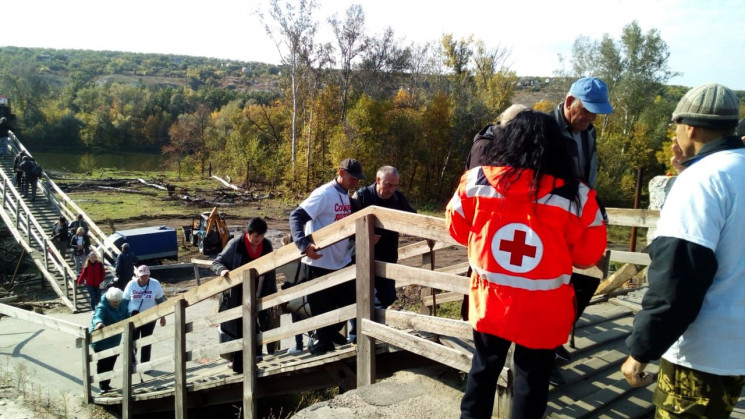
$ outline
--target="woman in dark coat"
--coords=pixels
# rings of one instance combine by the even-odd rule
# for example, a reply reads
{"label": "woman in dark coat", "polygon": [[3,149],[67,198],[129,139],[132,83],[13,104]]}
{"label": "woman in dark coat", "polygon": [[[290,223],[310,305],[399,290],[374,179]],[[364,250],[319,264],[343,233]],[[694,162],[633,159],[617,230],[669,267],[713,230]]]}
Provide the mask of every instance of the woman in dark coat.
{"label": "woman in dark coat", "polygon": [[[265,220],[259,217],[250,219],[242,234],[230,240],[222,251],[213,262],[212,269],[216,274],[228,278],[231,271],[273,251],[272,243],[264,237],[268,228]],[[238,318],[221,324],[220,329],[220,341],[224,342],[242,338],[242,319]],[[268,295],[277,292],[275,271],[273,270],[259,277],[257,281],[257,297],[260,298]],[[242,285],[238,285],[223,293],[222,300],[220,304],[220,311],[224,311],[242,304]],[[269,330],[269,314],[268,310],[262,310],[257,315],[259,330],[264,331]],[[234,352],[232,356],[232,367],[235,372],[242,372],[242,352]],[[274,353],[274,344],[267,344],[267,352]],[[260,346],[256,353],[261,354]]]}

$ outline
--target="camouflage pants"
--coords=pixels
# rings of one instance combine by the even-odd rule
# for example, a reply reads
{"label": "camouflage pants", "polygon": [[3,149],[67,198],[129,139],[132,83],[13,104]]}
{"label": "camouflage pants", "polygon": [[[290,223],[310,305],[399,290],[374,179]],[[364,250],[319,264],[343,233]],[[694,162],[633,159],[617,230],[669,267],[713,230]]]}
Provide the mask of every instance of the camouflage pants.
{"label": "camouflage pants", "polygon": [[661,358],[657,386],[653,396],[653,403],[657,407],[655,417],[663,419],[672,418],[728,418],[737,402],[745,382],[745,376],[720,376],[688,368],[671,363]]}

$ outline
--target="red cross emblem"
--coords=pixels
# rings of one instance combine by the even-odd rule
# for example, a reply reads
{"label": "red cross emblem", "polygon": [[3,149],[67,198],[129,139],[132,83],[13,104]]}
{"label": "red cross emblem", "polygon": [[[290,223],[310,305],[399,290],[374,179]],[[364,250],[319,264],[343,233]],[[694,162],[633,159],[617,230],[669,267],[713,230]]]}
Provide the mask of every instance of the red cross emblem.
{"label": "red cross emblem", "polygon": [[543,245],[541,240],[537,233],[528,226],[520,223],[512,223],[502,227],[497,231],[493,237],[491,246],[492,254],[497,263],[505,269],[512,272],[521,273],[529,272],[538,266],[542,258],[543,252]]}
{"label": "red cross emblem", "polygon": [[514,237],[512,241],[502,239],[500,245],[500,250],[511,253],[510,264],[518,266],[522,266],[524,257],[526,256],[534,258],[536,253],[536,246],[533,246],[526,244],[526,237],[527,235],[525,231],[515,230],[514,233]]}

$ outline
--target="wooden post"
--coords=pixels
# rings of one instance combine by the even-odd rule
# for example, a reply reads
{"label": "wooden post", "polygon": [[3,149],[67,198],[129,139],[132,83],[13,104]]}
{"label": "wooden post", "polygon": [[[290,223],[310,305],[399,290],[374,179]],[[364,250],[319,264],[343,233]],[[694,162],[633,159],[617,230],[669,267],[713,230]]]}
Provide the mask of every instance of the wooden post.
{"label": "wooden post", "polygon": [[186,318],[185,311],[187,304],[186,300],[180,299],[176,304],[174,313],[175,317],[174,324],[175,330],[174,334],[175,338],[174,348],[175,356],[174,391],[175,407],[174,405],[175,417],[178,419],[185,419],[187,416],[187,398],[186,375]]}
{"label": "wooden post", "polygon": [[91,392],[90,371],[90,361],[89,357],[90,341],[90,335],[87,329],[84,329],[84,338],[78,338],[79,342],[81,346],[82,356],[83,357],[82,361],[83,375],[82,374],[83,382],[83,389],[84,393],[83,398],[89,404],[92,400]]}
{"label": "wooden post", "polygon": [[[423,269],[430,269],[432,262],[432,252],[422,254],[422,261],[421,265]],[[423,302],[426,296],[430,296],[434,294],[434,290],[429,287],[422,286],[420,290],[420,294]],[[422,303],[420,310],[420,314],[425,314],[434,315],[434,304],[431,308]]]}
{"label": "wooden post", "polygon": [[196,284],[198,286],[200,286],[201,285],[200,280],[199,265],[195,263],[193,267]]}
{"label": "wooden post", "polygon": [[361,324],[363,319],[374,319],[374,298],[375,268],[373,239],[374,233],[375,219],[374,215],[368,215],[356,221],[356,306],[357,312],[356,316],[357,328],[357,387],[373,384],[375,380],[375,362],[374,339],[365,334]]}
{"label": "wooden post", "polygon": [[243,342],[243,352],[242,350],[244,376],[243,377],[243,417],[246,419],[258,418],[257,405],[254,396],[256,385],[257,370],[256,359],[256,352],[257,314],[255,308],[256,295],[257,273],[256,269],[248,269],[243,274],[243,318],[242,322]]}
{"label": "wooden post", "polygon": [[122,419],[128,419],[133,416],[132,407],[132,400],[133,402],[131,383],[132,385],[132,375],[133,343],[134,327],[132,321],[127,321],[122,336],[122,366],[123,370],[122,377]]}
{"label": "wooden post", "polygon": [[[644,168],[640,167],[637,172],[636,186],[635,187],[634,209],[639,209],[641,196],[642,184]],[[631,227],[631,232],[629,246],[629,251],[634,252],[636,251],[637,231],[637,227]]]}

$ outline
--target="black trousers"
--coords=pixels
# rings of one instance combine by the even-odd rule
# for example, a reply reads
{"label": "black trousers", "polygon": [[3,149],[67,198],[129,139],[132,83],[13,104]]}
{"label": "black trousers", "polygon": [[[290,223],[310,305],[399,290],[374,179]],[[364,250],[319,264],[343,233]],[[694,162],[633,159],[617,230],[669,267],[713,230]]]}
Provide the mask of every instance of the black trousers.
{"label": "black trousers", "polygon": [[[466,390],[461,403],[461,418],[490,418],[493,409],[498,377],[504,365],[511,342],[496,336],[474,330],[475,351],[468,377]],[[511,418],[542,418],[547,404],[550,372],[555,358],[554,349],[531,349],[516,344],[514,354],[515,380],[511,414]]]}
{"label": "black trousers", "polygon": [[[113,370],[118,355],[114,355],[109,357],[97,360],[97,374],[99,374]],[[110,389],[110,380],[101,380],[99,383],[99,388],[103,390],[104,389]]]}
{"label": "black trousers", "polygon": [[[136,339],[152,335],[156,324],[156,322],[154,321],[143,325],[137,328],[135,328],[133,338]],[[141,348],[140,363],[145,363],[150,361],[151,355],[151,345],[146,345]],[[133,355],[133,360],[137,361],[136,360],[136,356]],[[134,354],[136,355],[136,348]]]}
{"label": "black trousers", "polygon": [[[354,303],[356,299],[356,289],[354,280],[308,295],[308,302],[313,316],[325,313]],[[316,331],[316,336],[320,344],[332,344],[332,337],[340,332],[346,323],[342,322],[321,328]],[[301,275],[305,274],[302,283],[311,280],[333,272],[335,271],[311,266],[305,264],[301,264]]]}

